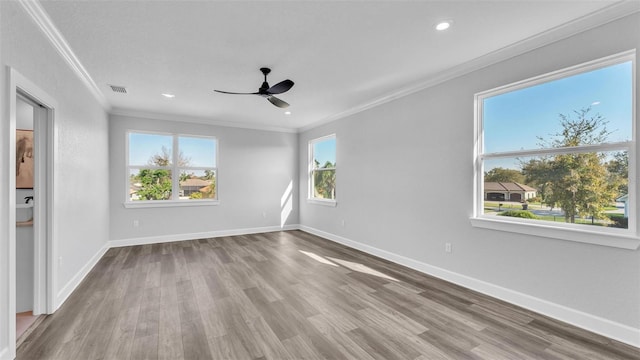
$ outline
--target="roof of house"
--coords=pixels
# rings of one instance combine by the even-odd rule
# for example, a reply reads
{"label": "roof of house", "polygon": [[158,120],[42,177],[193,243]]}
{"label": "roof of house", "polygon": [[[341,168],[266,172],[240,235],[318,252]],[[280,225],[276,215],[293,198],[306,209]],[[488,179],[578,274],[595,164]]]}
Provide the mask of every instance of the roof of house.
{"label": "roof of house", "polygon": [[628,194],[626,194],[616,199],[617,202],[627,202],[628,200]]}
{"label": "roof of house", "polygon": [[211,184],[211,181],[204,180],[197,178],[190,178],[183,181],[180,181],[180,186],[202,187],[203,187],[207,186]]}
{"label": "roof of house", "polygon": [[514,182],[484,182],[484,190],[487,191],[526,191],[528,192],[533,191],[537,191],[536,189],[531,187],[527,185]]}

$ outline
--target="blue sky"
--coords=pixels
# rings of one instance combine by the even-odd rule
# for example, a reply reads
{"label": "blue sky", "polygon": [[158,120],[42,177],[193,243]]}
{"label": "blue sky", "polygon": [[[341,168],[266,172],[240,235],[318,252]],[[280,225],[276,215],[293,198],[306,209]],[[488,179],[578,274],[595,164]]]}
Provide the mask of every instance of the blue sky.
{"label": "blue sky", "polygon": [[[151,157],[156,154],[162,154],[162,148],[163,146],[171,153],[173,146],[173,139],[171,135],[129,133],[129,165],[147,165]],[[179,148],[185,158],[189,159],[189,166],[196,167],[215,167],[216,151],[216,147],[215,140],[210,138],[191,137],[179,136]]]}
{"label": "blue sky", "polygon": [[329,161],[335,164],[336,160],[336,138],[332,138],[320,142],[314,143],[313,153],[314,157],[320,164],[322,166],[328,161]]}
{"label": "blue sky", "polygon": [[[601,114],[608,122],[607,129],[612,132],[607,141],[613,142],[632,140],[632,62],[623,63],[511,92],[485,99],[483,105],[484,137],[485,153],[535,149],[540,148],[537,135],[551,141],[552,135],[561,131],[559,114],[573,115],[573,111],[591,107],[590,115]],[[485,171],[497,166],[517,168],[503,160],[501,164],[496,161],[485,165]]]}

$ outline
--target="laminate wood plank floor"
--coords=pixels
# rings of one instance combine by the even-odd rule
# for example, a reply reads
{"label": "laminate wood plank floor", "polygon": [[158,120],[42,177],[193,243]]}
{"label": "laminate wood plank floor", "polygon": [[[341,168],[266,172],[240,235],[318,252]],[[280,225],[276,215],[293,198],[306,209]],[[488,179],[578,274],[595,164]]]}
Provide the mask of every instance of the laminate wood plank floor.
{"label": "laminate wood plank floor", "polygon": [[110,249],[59,310],[43,320],[18,348],[17,359],[385,359],[640,359],[640,350],[495,299],[300,231],[289,231],[117,248]]}

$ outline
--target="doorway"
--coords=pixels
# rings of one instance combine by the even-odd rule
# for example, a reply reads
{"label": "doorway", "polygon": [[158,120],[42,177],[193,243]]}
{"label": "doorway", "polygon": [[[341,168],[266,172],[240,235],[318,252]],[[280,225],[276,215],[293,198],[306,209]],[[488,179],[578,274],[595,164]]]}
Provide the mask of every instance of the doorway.
{"label": "doorway", "polygon": [[[15,230],[10,229],[8,262],[9,268],[9,300],[8,312],[4,322],[0,326],[8,330],[10,352],[14,357],[18,341],[17,330],[24,330],[24,325],[17,329],[17,313],[30,313],[31,317],[52,313],[55,309],[53,292],[55,275],[52,260],[56,250],[54,238],[53,188],[53,176],[55,133],[54,113],[57,106],[55,100],[11,67],[9,73],[9,120],[10,140],[15,139],[15,146],[10,146],[9,163],[9,206],[13,209],[8,222],[15,223]],[[18,144],[23,136],[31,140],[31,147],[28,141]]]}
{"label": "doorway", "polygon": [[[48,109],[23,93],[18,92],[16,99],[16,243],[16,336],[18,344],[28,330],[33,327],[44,310],[39,305],[38,290],[36,286],[36,273],[41,268],[37,258],[41,248],[39,240],[42,234],[41,228],[46,227],[46,217],[42,219],[35,214],[41,215],[40,206],[46,206],[46,197],[41,204],[39,197],[34,196],[41,186],[46,186],[46,172],[42,174],[42,162],[46,163],[46,152],[40,150],[46,149],[46,137],[39,136],[41,131],[46,132]],[[41,182],[36,177],[40,178],[44,177]]]}

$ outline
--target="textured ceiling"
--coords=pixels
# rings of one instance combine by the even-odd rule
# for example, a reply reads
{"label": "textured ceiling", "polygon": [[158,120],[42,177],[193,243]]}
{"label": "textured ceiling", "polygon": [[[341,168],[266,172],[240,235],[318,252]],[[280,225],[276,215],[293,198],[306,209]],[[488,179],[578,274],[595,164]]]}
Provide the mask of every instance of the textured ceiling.
{"label": "textured ceiling", "polygon": [[[577,19],[589,18],[618,5],[609,1],[260,1],[41,1],[42,6],[100,89],[115,113],[124,111],[161,114],[179,120],[222,122],[246,126],[298,129],[332,119],[421,84],[487,55],[554,29],[562,28]],[[271,85],[288,78],[296,83],[292,89],[279,97],[291,104],[291,116],[257,96],[236,96],[214,93],[213,89],[243,92],[255,92],[263,80],[259,67],[273,68],[269,80]],[[445,32],[436,32],[432,27],[441,19],[453,19],[453,26]],[[129,94],[113,93],[107,84],[127,86]],[[160,93],[174,93],[176,98],[166,99]]]}

